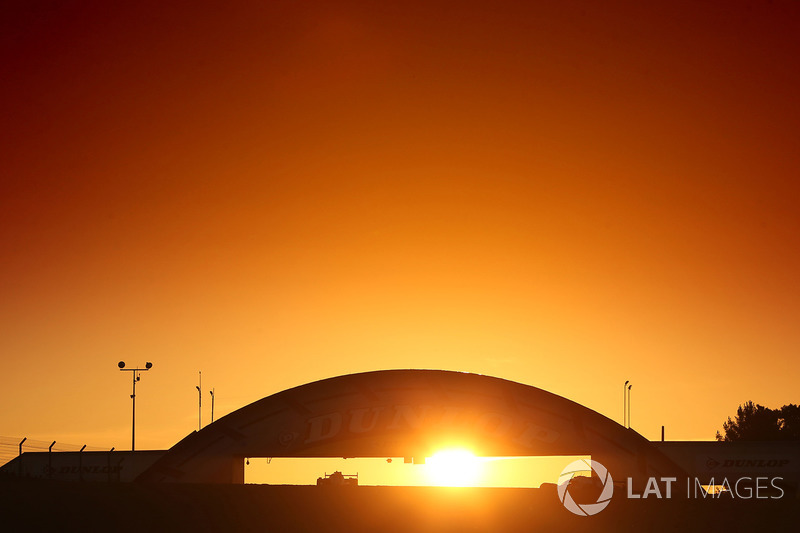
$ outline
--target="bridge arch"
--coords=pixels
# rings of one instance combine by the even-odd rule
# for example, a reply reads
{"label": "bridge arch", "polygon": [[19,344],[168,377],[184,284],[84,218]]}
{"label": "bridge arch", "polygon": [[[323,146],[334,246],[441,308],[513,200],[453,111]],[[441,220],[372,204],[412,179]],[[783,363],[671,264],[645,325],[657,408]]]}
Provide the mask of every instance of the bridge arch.
{"label": "bridge arch", "polygon": [[194,482],[243,483],[245,457],[427,457],[443,447],[466,446],[479,456],[523,456],[588,455],[604,464],[616,478],[681,475],[683,471],[639,434],[580,404],[538,388],[490,376],[439,370],[382,370],[334,377],[295,387],[266,397],[229,414],[182,439],[136,480],[147,482]]}

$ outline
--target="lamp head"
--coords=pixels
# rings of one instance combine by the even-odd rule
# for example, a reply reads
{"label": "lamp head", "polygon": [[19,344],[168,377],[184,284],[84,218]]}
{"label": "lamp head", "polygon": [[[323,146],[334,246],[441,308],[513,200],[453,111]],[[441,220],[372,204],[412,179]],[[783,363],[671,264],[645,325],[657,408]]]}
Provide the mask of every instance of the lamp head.
{"label": "lamp head", "polygon": [[123,361],[119,361],[118,363],[118,367],[121,369],[123,369],[125,366],[125,362]]}

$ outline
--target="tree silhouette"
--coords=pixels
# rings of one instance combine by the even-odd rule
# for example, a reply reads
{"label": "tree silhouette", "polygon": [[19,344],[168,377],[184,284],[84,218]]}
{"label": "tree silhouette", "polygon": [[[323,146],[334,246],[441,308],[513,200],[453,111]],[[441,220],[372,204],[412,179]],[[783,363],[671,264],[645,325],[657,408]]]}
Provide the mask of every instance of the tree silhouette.
{"label": "tree silhouette", "polygon": [[789,404],[783,406],[780,410],[778,422],[784,440],[800,441],[800,405]]}
{"label": "tree silhouette", "polygon": [[748,401],[737,409],[735,420],[729,418],[723,425],[724,435],[718,431],[715,438],[719,441],[766,441],[789,440],[796,441],[800,440],[800,406],[792,404],[785,405],[779,409],[770,409],[758,404]]}

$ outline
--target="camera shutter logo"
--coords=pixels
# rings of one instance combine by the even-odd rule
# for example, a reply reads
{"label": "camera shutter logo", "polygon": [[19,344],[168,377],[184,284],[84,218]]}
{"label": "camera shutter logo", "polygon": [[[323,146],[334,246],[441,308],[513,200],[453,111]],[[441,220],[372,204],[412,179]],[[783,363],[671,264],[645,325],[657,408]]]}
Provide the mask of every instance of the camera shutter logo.
{"label": "camera shutter logo", "polygon": [[[592,516],[602,511],[609,503],[613,495],[613,481],[612,477],[605,467],[600,462],[581,459],[570,463],[561,473],[559,477],[557,489],[559,498],[567,510],[577,515],[584,516]],[[580,504],[576,503],[570,494],[568,489],[570,481],[579,473],[591,470],[596,474],[603,484],[603,488],[596,502],[587,504]]]}

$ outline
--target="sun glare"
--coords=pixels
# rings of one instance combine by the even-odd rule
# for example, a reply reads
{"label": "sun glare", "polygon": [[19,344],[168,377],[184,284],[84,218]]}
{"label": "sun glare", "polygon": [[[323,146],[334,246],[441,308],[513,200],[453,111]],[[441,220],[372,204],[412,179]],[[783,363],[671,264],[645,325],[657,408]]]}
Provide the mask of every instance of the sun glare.
{"label": "sun glare", "polygon": [[477,485],[480,480],[483,468],[482,459],[464,449],[453,449],[438,452],[426,460],[426,467],[429,484],[440,486],[468,486]]}

